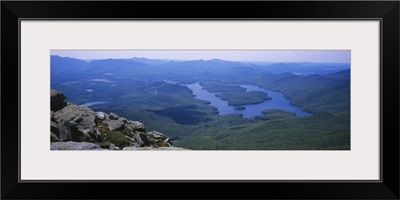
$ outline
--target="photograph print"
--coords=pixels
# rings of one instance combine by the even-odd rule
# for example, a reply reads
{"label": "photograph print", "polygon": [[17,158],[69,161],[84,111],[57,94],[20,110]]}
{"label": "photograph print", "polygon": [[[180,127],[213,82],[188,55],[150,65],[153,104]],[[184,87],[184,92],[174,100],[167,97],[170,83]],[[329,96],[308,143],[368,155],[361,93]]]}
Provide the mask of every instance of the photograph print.
{"label": "photograph print", "polygon": [[96,151],[143,150],[341,150],[350,150],[350,50],[322,50],[50,50],[50,150],[92,150]]}

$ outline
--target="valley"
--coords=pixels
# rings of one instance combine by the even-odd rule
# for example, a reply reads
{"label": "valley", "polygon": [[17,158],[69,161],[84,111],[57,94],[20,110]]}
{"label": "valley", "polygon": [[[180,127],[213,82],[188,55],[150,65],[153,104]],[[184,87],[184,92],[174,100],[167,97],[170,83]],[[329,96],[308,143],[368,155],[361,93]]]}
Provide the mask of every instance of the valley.
{"label": "valley", "polygon": [[[87,61],[51,55],[51,88],[63,92],[67,97],[66,101],[79,105],[85,104],[95,111],[113,112],[130,120],[143,122],[148,130],[158,130],[172,139],[174,146],[196,150],[350,150],[350,66],[344,64],[326,63],[319,66],[314,63],[270,63],[270,68],[261,64],[234,62],[215,59],[210,60],[171,61],[148,59],[112,59]],[[329,66],[329,74],[322,66]],[[282,65],[289,70],[283,71]]]}

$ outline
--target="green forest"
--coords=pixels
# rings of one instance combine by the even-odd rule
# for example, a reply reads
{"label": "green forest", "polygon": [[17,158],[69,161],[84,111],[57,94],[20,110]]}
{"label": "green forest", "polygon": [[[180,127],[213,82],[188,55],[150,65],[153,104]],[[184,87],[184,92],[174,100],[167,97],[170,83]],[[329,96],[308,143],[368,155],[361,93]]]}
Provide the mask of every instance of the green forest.
{"label": "green forest", "polygon": [[[109,113],[112,112],[131,120],[139,121],[145,124],[148,131],[156,130],[163,133],[172,139],[174,146],[197,150],[350,150],[350,69],[341,67],[332,73],[297,75],[292,72],[272,73],[261,69],[253,65],[249,66],[244,64],[238,65],[228,61],[225,63],[220,60],[216,63],[203,61],[187,63],[167,62],[154,62],[158,65],[126,60],[107,60],[85,61],[76,59],[51,56],[51,87],[64,93],[67,97],[66,101],[79,105],[87,102],[102,101],[107,103],[92,105],[91,109]],[[253,117],[246,118],[239,114],[219,115],[218,110],[207,101],[195,98],[193,91],[184,85],[199,82],[204,89],[215,94],[230,105],[235,106],[234,110],[244,110],[247,104],[255,104],[272,99],[266,93],[254,91],[247,91],[242,87],[232,84],[248,84],[274,91],[281,92],[293,104],[312,114],[300,117],[291,112],[273,109],[263,110],[261,114]],[[193,70],[182,70],[181,65],[186,67]],[[214,66],[221,66],[217,71]]]}

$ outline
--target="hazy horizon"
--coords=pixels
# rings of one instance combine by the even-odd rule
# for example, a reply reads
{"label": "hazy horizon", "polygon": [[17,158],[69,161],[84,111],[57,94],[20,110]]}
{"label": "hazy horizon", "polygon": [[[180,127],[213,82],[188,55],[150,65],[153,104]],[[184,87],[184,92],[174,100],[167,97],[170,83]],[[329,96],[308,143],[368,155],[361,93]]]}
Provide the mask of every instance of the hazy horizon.
{"label": "hazy horizon", "polygon": [[117,59],[144,58],[151,59],[174,60],[210,60],[215,59],[244,62],[302,62],[325,63],[350,63],[351,55],[351,50],[240,50],[242,51],[236,50],[144,50],[140,51],[134,50],[51,50],[49,54],[63,57],[67,57],[85,60]]}

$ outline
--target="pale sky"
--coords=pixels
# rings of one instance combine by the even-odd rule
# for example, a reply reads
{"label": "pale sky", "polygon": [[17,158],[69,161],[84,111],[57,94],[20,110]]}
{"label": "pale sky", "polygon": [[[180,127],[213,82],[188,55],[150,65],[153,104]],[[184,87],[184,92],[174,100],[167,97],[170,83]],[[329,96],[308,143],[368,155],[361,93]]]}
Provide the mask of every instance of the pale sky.
{"label": "pale sky", "polygon": [[143,57],[151,59],[187,60],[195,60],[204,59],[202,60],[218,59],[234,61],[281,62],[315,62],[350,63],[350,58],[351,50],[51,50],[51,55],[58,55],[64,57],[68,57],[80,59],[95,59],[124,58]]}

